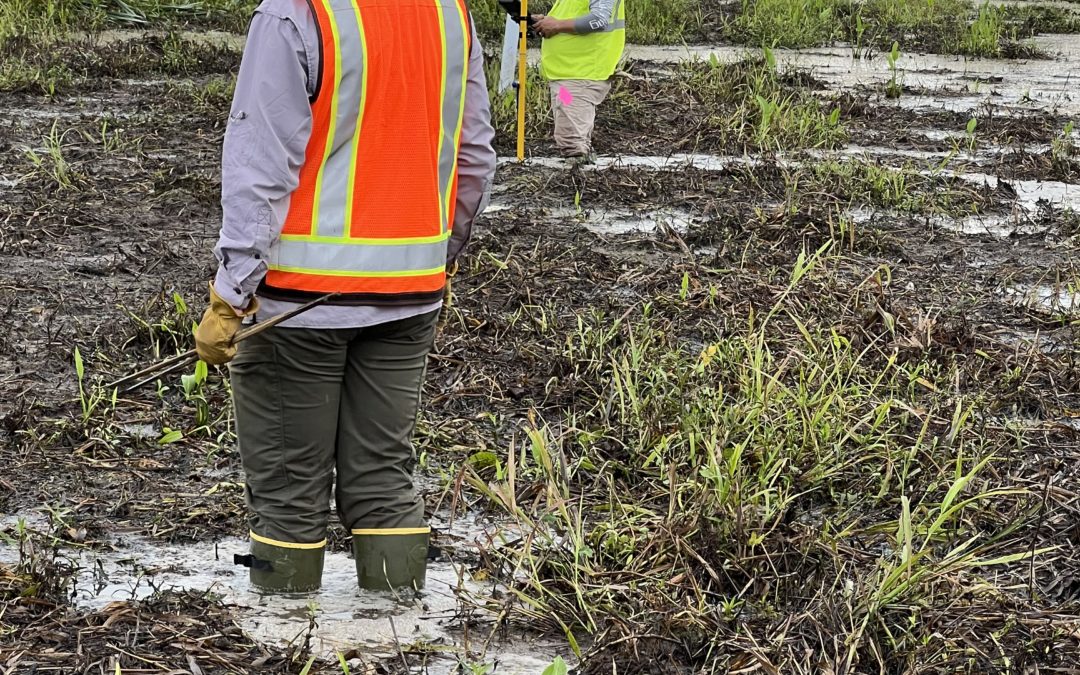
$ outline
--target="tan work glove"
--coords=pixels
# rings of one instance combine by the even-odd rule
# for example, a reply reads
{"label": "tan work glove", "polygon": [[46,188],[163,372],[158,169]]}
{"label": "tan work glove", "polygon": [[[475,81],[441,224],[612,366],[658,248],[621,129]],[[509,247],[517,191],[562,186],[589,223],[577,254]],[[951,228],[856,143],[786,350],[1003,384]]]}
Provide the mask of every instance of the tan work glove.
{"label": "tan work glove", "polygon": [[194,333],[196,348],[200,359],[210,365],[224,365],[235,357],[237,349],[233,343],[233,339],[242,326],[242,319],[255,313],[258,309],[258,300],[254,297],[246,310],[240,312],[218,295],[211,283],[210,288],[210,303]]}
{"label": "tan work glove", "polygon": [[451,286],[453,277],[457,274],[459,268],[457,260],[448,269],[447,268],[443,302],[444,300],[444,305],[448,307],[452,305],[452,301],[453,299]]}

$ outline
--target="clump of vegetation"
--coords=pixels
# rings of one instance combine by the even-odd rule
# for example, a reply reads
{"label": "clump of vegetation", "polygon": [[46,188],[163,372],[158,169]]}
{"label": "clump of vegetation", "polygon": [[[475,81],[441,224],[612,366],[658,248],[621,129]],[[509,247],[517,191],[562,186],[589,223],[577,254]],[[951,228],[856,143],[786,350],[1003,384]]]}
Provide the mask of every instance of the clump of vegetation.
{"label": "clump of vegetation", "polygon": [[[497,60],[488,60],[485,65],[491,105],[492,123],[499,135],[505,138],[516,138],[517,134],[518,100],[517,87],[512,87],[503,92],[498,92],[500,67]],[[551,126],[551,96],[548,82],[542,77],[538,66],[529,66],[526,71],[527,100],[526,133],[528,137],[535,138],[545,135]]]}
{"label": "clump of vegetation", "polygon": [[742,0],[741,12],[725,27],[725,35],[730,39],[745,44],[792,48],[801,48],[828,44],[840,38],[843,34],[842,25],[837,14],[840,7],[838,0]]}
{"label": "clump of vegetation", "polygon": [[210,25],[223,30],[242,31],[258,3],[257,0],[187,0],[180,2],[169,0],[5,0],[0,6],[0,47],[8,38],[30,36],[38,40],[59,37],[76,32],[97,31],[109,26],[162,27],[181,25]]}
{"label": "clump of vegetation", "polygon": [[[1025,567],[1048,552],[1011,535],[1034,520],[1028,491],[1000,478],[1010,439],[983,434],[973,399],[944,393],[958,373],[923,348],[901,357],[889,344],[910,329],[869,298],[892,282],[885,268],[850,298],[835,298],[852,309],[870,301],[877,324],[858,340],[850,330],[819,322],[797,297],[827,293],[837,260],[828,246],[800,255],[787,276],[769,280],[774,301],[737,322],[703,328],[701,343],[680,337],[668,318],[678,311],[720,312],[716,290],[683,282],[683,291],[645,303],[634,320],[582,314],[565,343],[566,377],[596,384],[578,392],[574,415],[552,426],[537,418],[487,476],[473,475],[469,484],[510,517],[519,535],[495,552],[514,601],[490,607],[497,615],[564,634],[576,650],[586,636],[602,634],[605,652],[592,656],[610,664],[624,636],[659,660],[736,669],[740,636],[752,631],[762,663],[788,664],[792,672],[814,672],[802,666],[808,644],[817,645],[815,664],[876,663],[887,672],[946,653],[961,659],[967,648],[937,634],[936,621],[912,621],[912,607],[941,606],[938,596],[963,597],[981,587],[980,570]],[[1027,629],[1013,625],[993,639],[1028,640]],[[961,621],[967,612],[962,601],[942,613]],[[825,635],[849,635],[844,644],[832,644]]]}
{"label": "clump of vegetation", "polygon": [[[1019,35],[1032,35],[1036,24],[1028,19],[1025,33],[1004,9],[985,3],[977,9],[962,0],[868,0],[861,2],[846,0],[743,0],[741,11],[726,24],[725,35],[730,39],[744,44],[780,46],[796,48],[827,45],[841,39],[850,41],[859,52],[873,44],[885,51],[895,42],[906,50],[920,50],[976,56],[1026,55],[1039,56],[1036,49],[1019,43]],[[1052,25],[1048,20],[1041,25]]]}
{"label": "clump of vegetation", "polygon": [[974,56],[995,57],[1001,54],[1004,31],[1003,11],[997,7],[991,6],[988,0],[979,7],[977,19],[969,25],[961,41],[961,49],[962,53]]}
{"label": "clump of vegetation", "polygon": [[97,44],[90,38],[66,37],[53,39],[45,49],[35,40],[25,37],[12,38],[0,45],[0,91],[21,91],[45,94],[51,98],[73,86],[98,85],[103,78],[139,78],[154,74],[179,76],[233,72],[239,63],[240,53],[230,45],[190,39],[175,31],[160,35],[150,34],[104,45]]}
{"label": "clump of vegetation", "polygon": [[700,37],[703,26],[705,10],[699,0],[639,0],[626,3],[627,40],[636,44],[677,44],[694,40]]}
{"label": "clump of vegetation", "polygon": [[41,179],[43,184],[51,190],[63,190],[76,188],[81,176],[72,168],[64,153],[65,139],[68,132],[59,132],[58,123],[54,122],[48,135],[43,139],[44,147],[40,149],[26,149],[24,154],[33,168],[34,174]]}
{"label": "clump of vegetation", "polygon": [[998,7],[1005,21],[1014,26],[1018,35],[1024,37],[1045,33],[1069,34],[1080,33],[1080,6],[1075,9],[1058,6],[1026,3],[1022,5],[1005,4]]}
{"label": "clump of vegetation", "polygon": [[1080,165],[1077,161],[1077,157],[1080,156],[1075,137],[1076,124],[1070,120],[1061,131],[1051,142],[1051,150],[1050,154],[1052,165],[1057,174],[1067,180],[1072,179],[1075,174],[1080,173]]}
{"label": "clump of vegetation", "polygon": [[839,110],[826,107],[797,82],[798,74],[791,79],[779,69],[774,52],[766,47],[762,57],[751,57],[735,63],[724,63],[714,57],[706,64],[692,63],[679,65],[677,81],[688,96],[696,97],[709,113],[707,119],[710,126],[728,140],[729,145],[772,151],[836,146],[845,138]]}
{"label": "clump of vegetation", "polygon": [[890,72],[890,79],[886,87],[886,97],[894,99],[899,98],[903,92],[903,87],[899,75],[899,62],[901,54],[898,42],[894,41],[891,49],[886,56]]}

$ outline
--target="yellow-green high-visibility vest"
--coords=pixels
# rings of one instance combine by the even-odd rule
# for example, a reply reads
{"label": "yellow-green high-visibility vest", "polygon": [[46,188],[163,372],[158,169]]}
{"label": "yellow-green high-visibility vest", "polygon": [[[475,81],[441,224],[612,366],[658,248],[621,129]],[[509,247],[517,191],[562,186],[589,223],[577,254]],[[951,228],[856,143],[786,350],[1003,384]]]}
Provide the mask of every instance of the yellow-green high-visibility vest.
{"label": "yellow-green high-visibility vest", "polygon": [[[544,40],[542,46],[541,67],[543,76],[549,80],[567,80],[572,79],[604,81],[611,77],[618,65],[625,47],[625,13],[624,0],[616,0],[612,14],[605,28],[601,31],[583,34],[563,33]],[[557,19],[574,19],[590,13],[590,0],[557,0],[548,15]]]}

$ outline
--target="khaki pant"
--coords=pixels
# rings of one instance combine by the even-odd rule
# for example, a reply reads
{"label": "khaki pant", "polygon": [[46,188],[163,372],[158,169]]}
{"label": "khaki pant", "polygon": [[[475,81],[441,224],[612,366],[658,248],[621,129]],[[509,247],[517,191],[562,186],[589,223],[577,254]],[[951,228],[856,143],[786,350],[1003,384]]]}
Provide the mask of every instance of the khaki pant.
{"label": "khaki pant", "polygon": [[604,101],[611,89],[611,84],[607,81],[575,80],[559,80],[550,82],[551,102],[554,119],[554,137],[557,148],[563,156],[570,157],[587,156],[591,151],[591,139],[595,121],[596,108]]}
{"label": "khaki pant", "polygon": [[333,483],[339,517],[346,528],[413,528],[423,526],[424,507],[414,488],[412,473],[416,462],[412,442],[420,394],[439,312],[366,328],[321,330],[292,328],[271,329],[240,343],[238,356],[230,365],[241,459],[245,474],[251,531],[259,536],[285,542],[314,543],[325,539]]}

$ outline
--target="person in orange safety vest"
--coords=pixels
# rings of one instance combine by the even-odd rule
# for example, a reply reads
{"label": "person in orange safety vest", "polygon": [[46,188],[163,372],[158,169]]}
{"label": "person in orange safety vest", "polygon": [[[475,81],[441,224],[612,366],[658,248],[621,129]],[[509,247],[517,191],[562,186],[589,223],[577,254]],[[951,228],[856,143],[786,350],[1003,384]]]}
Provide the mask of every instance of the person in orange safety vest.
{"label": "person in orange safety vest", "polygon": [[[218,273],[210,289],[211,303],[195,333],[199,356],[209,364],[229,364],[249,512],[250,553],[239,557],[255,587],[270,592],[304,592],[320,588],[332,490],[340,519],[352,535],[359,584],[364,590],[424,586],[429,530],[413,481],[413,434],[425,370],[448,277],[489,194],[496,161],[482,53],[465,0],[264,0],[252,19],[224,140],[222,184],[223,221],[217,247]],[[338,293],[332,300],[234,346],[231,340],[242,324],[282,313],[328,293]]]}

